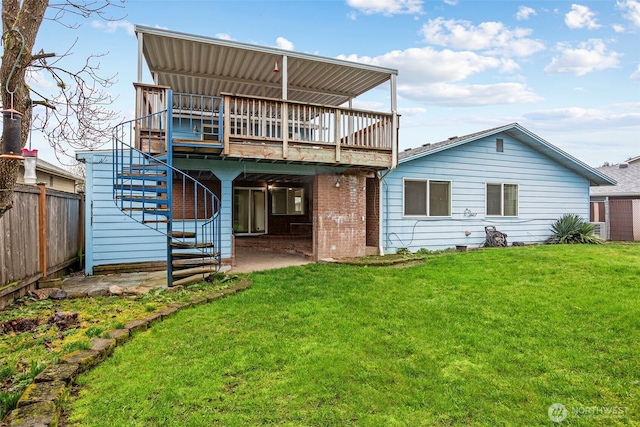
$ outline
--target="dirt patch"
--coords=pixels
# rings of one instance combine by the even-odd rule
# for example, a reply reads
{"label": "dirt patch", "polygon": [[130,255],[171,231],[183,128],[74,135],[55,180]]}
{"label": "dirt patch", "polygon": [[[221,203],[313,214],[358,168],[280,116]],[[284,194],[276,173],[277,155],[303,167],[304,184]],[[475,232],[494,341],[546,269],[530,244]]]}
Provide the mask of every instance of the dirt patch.
{"label": "dirt patch", "polygon": [[[44,323],[39,318],[17,318],[17,319],[13,319],[0,324],[0,334],[14,333],[18,334],[32,331]],[[77,313],[56,312],[45,322],[50,325],[56,325],[62,331],[76,325],[79,321]]]}
{"label": "dirt patch", "polygon": [[72,326],[76,325],[78,322],[78,313],[74,312],[70,313],[62,312],[56,312],[48,319],[48,323],[53,325],[57,325],[60,331],[66,330]]}
{"label": "dirt patch", "polygon": [[15,319],[2,323],[1,328],[1,332],[4,334],[13,332],[14,333],[20,333],[27,332],[31,331],[36,328],[40,325],[40,320],[36,318],[18,318],[20,319]]}

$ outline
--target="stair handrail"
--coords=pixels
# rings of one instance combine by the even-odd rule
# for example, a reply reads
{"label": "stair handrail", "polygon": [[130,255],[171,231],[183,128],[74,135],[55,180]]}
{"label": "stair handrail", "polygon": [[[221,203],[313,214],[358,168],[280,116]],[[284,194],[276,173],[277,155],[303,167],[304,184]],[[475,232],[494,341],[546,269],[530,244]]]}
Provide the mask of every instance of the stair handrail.
{"label": "stair handrail", "polygon": [[[206,217],[203,224],[198,216],[198,211],[194,209],[193,228],[195,248],[205,256],[216,258],[220,266],[221,223],[220,208],[220,200],[215,194],[200,182],[182,171],[175,168],[162,159],[167,154],[157,154],[142,151],[125,141],[126,126],[129,126],[129,141],[135,140],[132,130],[135,124],[144,120],[151,120],[155,116],[167,112],[163,111],[123,122],[115,127],[113,133],[113,199],[116,205],[126,215],[148,227],[163,234],[175,242],[187,243],[189,239],[185,237],[175,237],[175,231],[188,232],[186,225],[189,220],[181,218],[181,230],[176,230],[175,225],[166,228],[172,232],[161,230],[159,221],[145,220],[149,215],[156,218],[166,216],[168,221],[174,221],[174,213],[172,207],[172,195],[167,195],[166,204],[169,211],[162,213],[157,209],[160,204],[156,201],[156,209],[145,207],[146,203],[144,198],[139,202],[129,201],[129,213],[125,212],[124,197],[121,197],[121,204],[117,202],[118,191],[124,196],[125,181],[132,181],[132,178],[126,178],[125,171],[127,167],[131,168],[138,163],[143,171],[147,165],[155,172],[164,169],[167,174],[166,180],[175,180],[176,178],[194,185],[194,197],[198,198],[201,193],[205,201],[204,209]],[[142,204],[142,219],[138,220],[133,214],[133,207],[135,203]],[[146,180],[142,179],[141,187],[144,194]],[[213,248],[205,245],[210,237]],[[148,185],[150,192],[152,186]],[[183,194],[182,200],[186,199]]]}

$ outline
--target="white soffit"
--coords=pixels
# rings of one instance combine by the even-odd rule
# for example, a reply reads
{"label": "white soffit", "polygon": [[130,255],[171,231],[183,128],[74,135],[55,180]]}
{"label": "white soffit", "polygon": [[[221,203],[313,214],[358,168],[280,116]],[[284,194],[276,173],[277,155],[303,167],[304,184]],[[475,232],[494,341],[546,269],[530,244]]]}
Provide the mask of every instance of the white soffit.
{"label": "white soffit", "polygon": [[[287,55],[288,100],[338,106],[390,80],[392,75],[397,75],[397,70],[272,48],[200,36],[141,26],[135,26],[137,37],[142,36],[144,58],[157,84],[171,87],[174,92],[208,95],[218,95],[226,93],[273,98],[281,98],[283,68],[282,57]],[[280,72],[274,72],[274,64],[278,61]]]}

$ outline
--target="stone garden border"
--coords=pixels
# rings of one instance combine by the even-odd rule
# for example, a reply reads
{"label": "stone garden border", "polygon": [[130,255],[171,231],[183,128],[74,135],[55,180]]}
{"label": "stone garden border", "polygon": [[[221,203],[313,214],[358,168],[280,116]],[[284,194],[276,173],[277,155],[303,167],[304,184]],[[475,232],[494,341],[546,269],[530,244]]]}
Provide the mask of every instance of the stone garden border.
{"label": "stone garden border", "polygon": [[88,349],[75,351],[60,358],[58,364],[46,367],[25,390],[17,403],[17,407],[7,416],[2,425],[10,427],[56,427],[60,418],[63,402],[68,397],[71,387],[78,375],[91,369],[111,355],[116,347],[125,343],[131,338],[134,333],[146,330],[156,322],[160,321],[182,309],[215,301],[242,291],[252,286],[252,279],[244,277],[236,284],[222,290],[191,297],[189,302],[181,302],[169,304],[166,308],[140,319],[129,322],[121,329],[117,329],[107,332],[110,338],[94,338],[91,342],[92,347]]}

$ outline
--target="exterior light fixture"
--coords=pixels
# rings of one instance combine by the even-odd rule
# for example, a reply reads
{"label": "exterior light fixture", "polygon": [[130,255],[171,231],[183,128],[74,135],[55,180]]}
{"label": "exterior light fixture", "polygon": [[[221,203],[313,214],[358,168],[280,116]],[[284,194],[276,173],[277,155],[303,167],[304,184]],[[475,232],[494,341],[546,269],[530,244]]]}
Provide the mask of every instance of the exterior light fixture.
{"label": "exterior light fixture", "polygon": [[24,158],[24,184],[35,185],[37,181],[36,168],[37,158],[37,154],[38,150],[36,149],[31,150],[26,148],[22,148],[22,155]]}
{"label": "exterior light fixture", "polygon": [[340,179],[341,178],[337,177],[335,183],[335,187],[338,188],[340,187]]}
{"label": "exterior light fixture", "polygon": [[279,70],[278,61],[276,60],[275,59],[273,72],[277,73],[281,70]]}
{"label": "exterior light fixture", "polygon": [[2,136],[3,144],[1,158],[12,160],[22,160],[23,158],[21,154],[21,128],[22,114],[17,111],[12,109],[3,110],[3,132]]}

